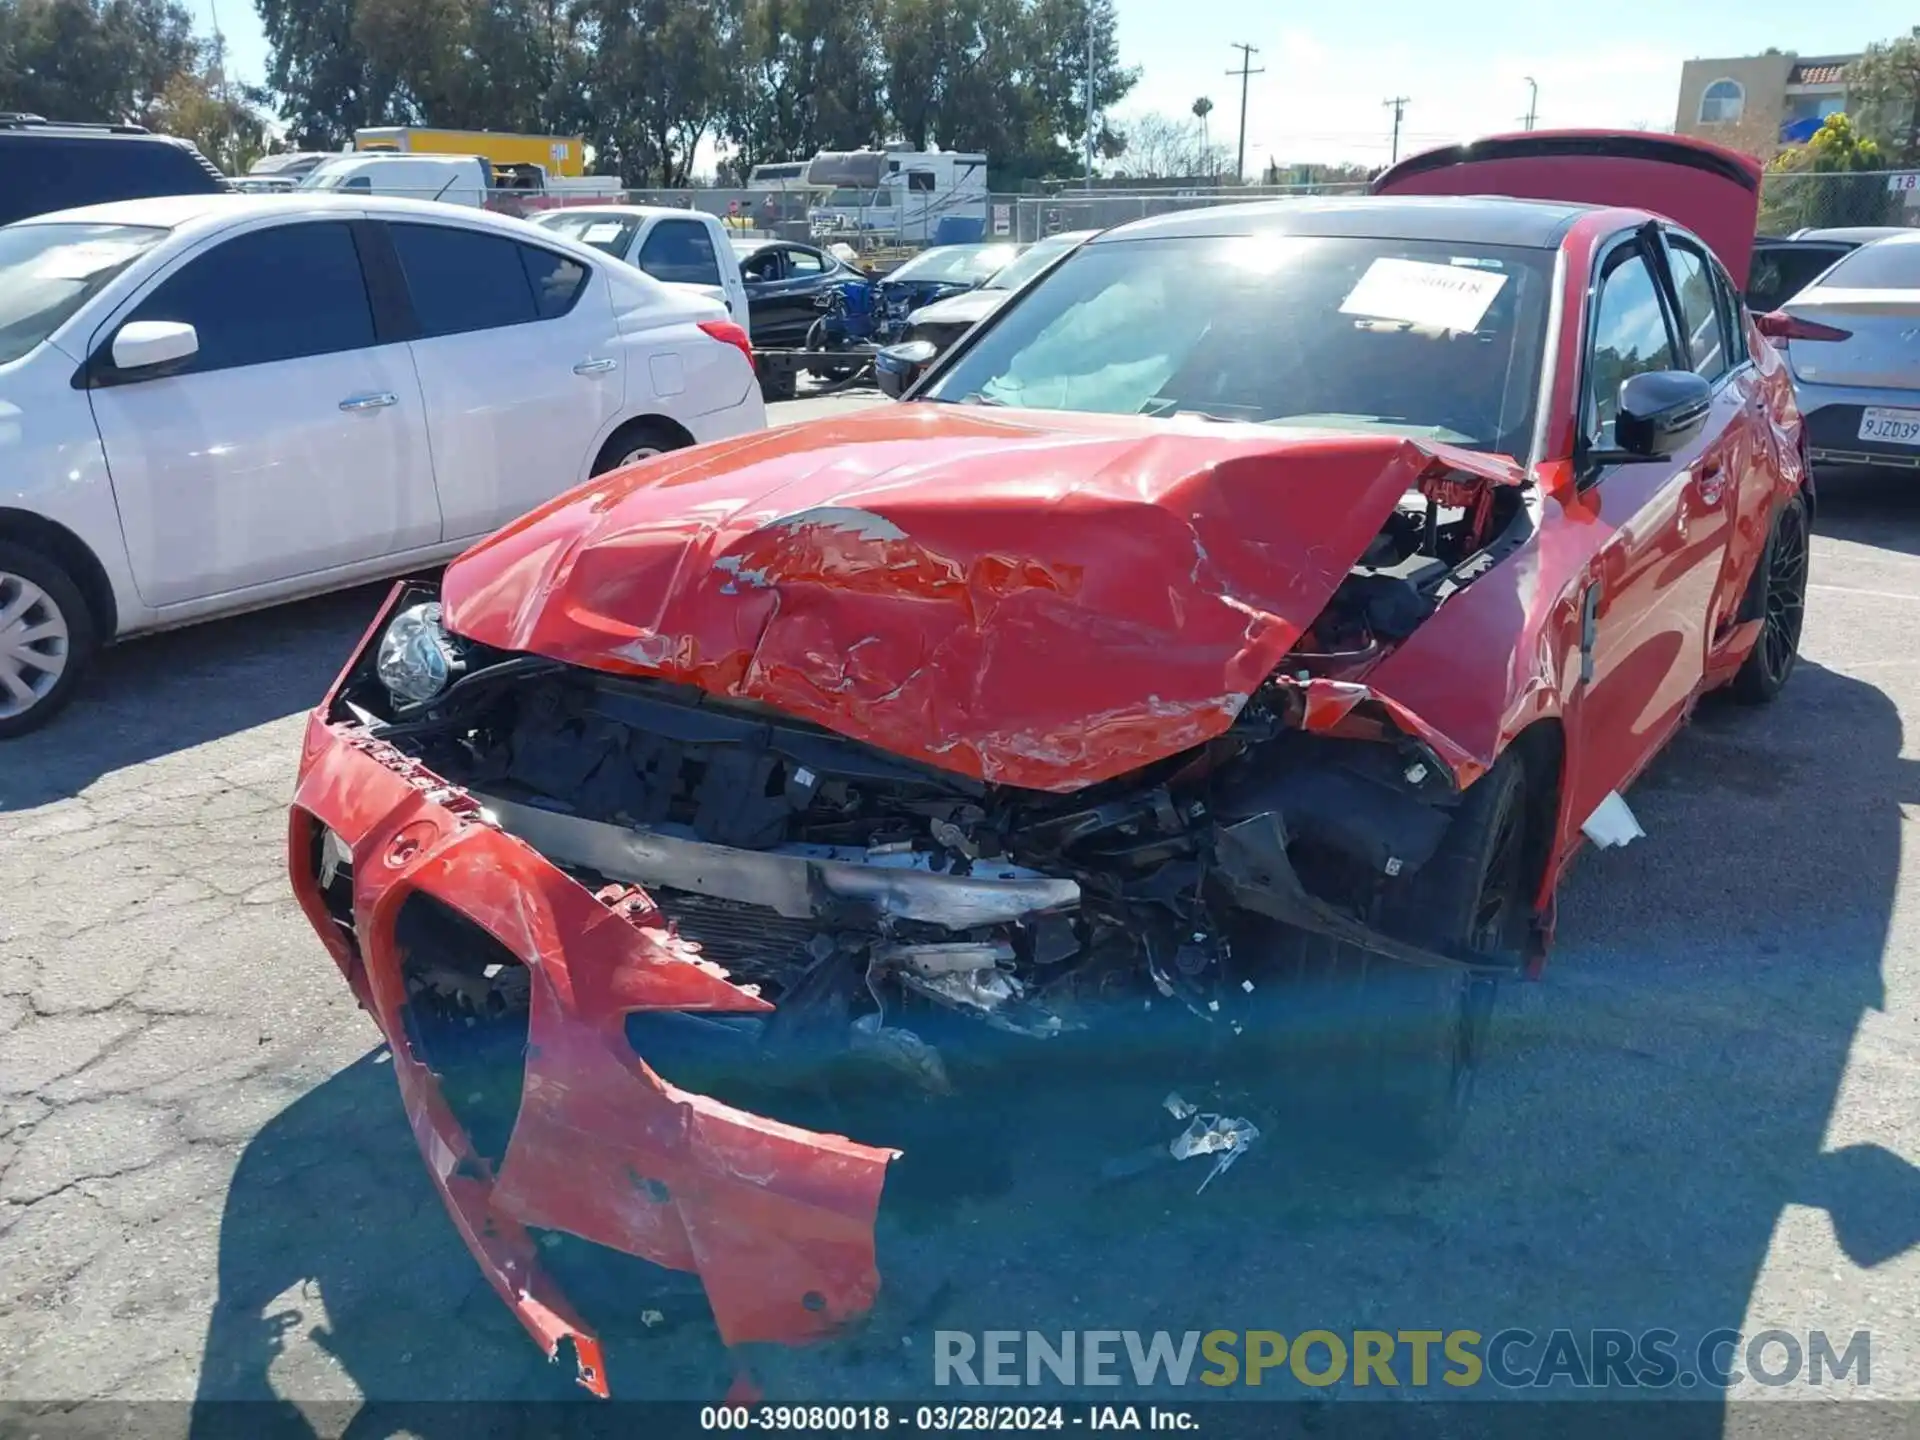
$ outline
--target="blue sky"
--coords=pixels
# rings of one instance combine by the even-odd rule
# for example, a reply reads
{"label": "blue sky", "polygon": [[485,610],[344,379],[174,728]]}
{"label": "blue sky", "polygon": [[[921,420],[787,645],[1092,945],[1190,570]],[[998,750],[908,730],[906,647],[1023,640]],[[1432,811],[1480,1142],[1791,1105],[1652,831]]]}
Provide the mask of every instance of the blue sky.
{"label": "blue sky", "polygon": [[[1691,57],[1758,53],[1771,45],[1808,55],[1856,51],[1869,42],[1899,35],[1920,19],[1909,2],[1862,0],[1828,10],[1801,0],[1608,0],[1572,7],[1546,0],[1373,0],[1348,6],[1249,0],[1117,0],[1123,60],[1142,69],[1140,85],[1116,116],[1154,110],[1185,116],[1197,95],[1213,99],[1212,135],[1231,145],[1236,137],[1240,82],[1224,73],[1238,64],[1235,40],[1259,46],[1247,104],[1248,170],[1268,160],[1385,162],[1392,119],[1384,98],[1406,95],[1401,152],[1517,126],[1528,102],[1528,75],[1539,81],[1538,121],[1544,126],[1672,124],[1681,63]],[[265,45],[250,0],[188,0],[204,30],[218,18],[237,74],[254,81],[265,73]]]}

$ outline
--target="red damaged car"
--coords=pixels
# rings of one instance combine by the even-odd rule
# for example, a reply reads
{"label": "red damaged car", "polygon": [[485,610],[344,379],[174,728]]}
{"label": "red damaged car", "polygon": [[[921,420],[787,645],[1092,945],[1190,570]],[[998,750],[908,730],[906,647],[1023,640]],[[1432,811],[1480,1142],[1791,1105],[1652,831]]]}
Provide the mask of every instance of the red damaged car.
{"label": "red damaged car", "polygon": [[[552,1230],[698,1275],[728,1345],[825,1337],[875,1301],[874,1222],[896,1149],[882,1132],[851,1140],[746,1108],[728,1076],[769,1081],[803,1037],[876,1089],[955,1090],[956,1026],[1044,1055],[1155,1012],[1211,1055],[1280,1056],[1296,997],[1359,996],[1333,1088],[1421,1146],[1442,1144],[1461,1111],[1500,977],[1536,971],[1553,934],[1555,885],[1584,838],[1636,834],[1619,797],[1710,689],[1769,701],[1795,667],[1813,497],[1787,373],[1740,305],[1759,174],[1744,157],[1673,138],[1538,133],[1408,160],[1362,198],[1224,206],[1126,224],[1081,247],[918,377],[907,349],[884,372],[906,402],[669,454],[590,481],[473,548],[433,587],[400,585],[308,725],[289,837],[293,885],[316,930],[389,1041],[407,1115],[451,1215],[494,1287],[551,1355],[569,1340],[588,1388],[608,1387],[596,1333],[543,1269],[537,1233]],[[505,1058],[484,1083],[461,1069],[476,1042]]]}

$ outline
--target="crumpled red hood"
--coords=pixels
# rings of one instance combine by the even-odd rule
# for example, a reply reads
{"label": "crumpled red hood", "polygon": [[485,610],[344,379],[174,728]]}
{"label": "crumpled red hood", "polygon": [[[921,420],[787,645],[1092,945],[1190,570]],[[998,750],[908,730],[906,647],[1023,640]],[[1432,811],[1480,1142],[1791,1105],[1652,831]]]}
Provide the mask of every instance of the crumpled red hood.
{"label": "crumpled red hood", "polygon": [[910,403],[753,435],[651,460],[575,489],[480,543],[447,569],[442,596],[447,625],[478,642],[610,672],[666,677],[724,697],[751,699],[881,748],[987,781],[1062,792],[1116,776],[1220,734],[1309,625],[1405,493],[1426,475],[1462,470],[1507,483],[1519,477],[1513,462],[1392,437],[1286,433],[1217,424]]}

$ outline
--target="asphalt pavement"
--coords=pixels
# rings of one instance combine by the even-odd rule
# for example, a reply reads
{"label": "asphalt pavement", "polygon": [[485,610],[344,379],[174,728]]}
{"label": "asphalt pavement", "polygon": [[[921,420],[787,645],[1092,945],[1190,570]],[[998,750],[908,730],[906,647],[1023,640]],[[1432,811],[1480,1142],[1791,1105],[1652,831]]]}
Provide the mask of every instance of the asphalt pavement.
{"label": "asphalt pavement", "polygon": [[[977,1117],[979,1164],[882,1241],[890,1326],[824,1352],[765,1357],[763,1383],[790,1399],[925,1394],[935,1330],[1438,1328],[1765,1330],[1871,1333],[1871,1395],[1920,1400],[1920,866],[1904,845],[1920,789],[1904,719],[1920,710],[1920,490],[1905,482],[1841,478],[1825,486],[1802,666],[1780,703],[1762,711],[1711,702],[1630,798],[1647,838],[1581,859],[1562,894],[1560,944],[1543,981],[1502,993],[1498,1036],[1462,1146],[1438,1175],[1326,1173],[1278,1144],[1259,1145],[1201,1196],[1189,1169],[1102,1188],[1098,1163],[1112,1131],[1152,1144],[1172,1131],[1151,1097],[1173,1087],[1204,1100],[1211,1076],[1157,1071],[1100,1098],[1051,1093]],[[480,1280],[427,1182],[376,1037],[288,895],[284,817],[304,712],[336,672],[385,588],[373,587],[138,642],[109,653],[69,714],[47,731],[0,749],[0,1400],[280,1400],[279,1429],[306,1434],[327,1401],[566,1397],[571,1392]],[[651,1274],[631,1282],[658,1322],[622,1333],[609,1361],[617,1394],[716,1399],[731,1378],[728,1360],[687,1287]],[[780,421],[869,402],[853,396],[775,406]]]}

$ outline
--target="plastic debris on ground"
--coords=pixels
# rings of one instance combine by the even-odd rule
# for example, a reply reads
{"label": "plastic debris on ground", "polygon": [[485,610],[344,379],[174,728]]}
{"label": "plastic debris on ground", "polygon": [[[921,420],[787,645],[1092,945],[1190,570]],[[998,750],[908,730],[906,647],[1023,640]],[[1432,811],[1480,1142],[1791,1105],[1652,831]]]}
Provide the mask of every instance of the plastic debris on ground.
{"label": "plastic debris on ground", "polygon": [[1182,1161],[1200,1155],[1215,1155],[1214,1165],[1195,1193],[1202,1193],[1212,1181],[1227,1170],[1259,1137],[1260,1131],[1246,1119],[1202,1113],[1194,1117],[1188,1129],[1171,1142],[1169,1150],[1174,1159]]}
{"label": "plastic debris on ground", "polygon": [[1155,1144],[1106,1162],[1102,1167],[1102,1180],[1115,1181],[1140,1175],[1164,1165],[1203,1155],[1215,1156],[1213,1166],[1195,1193],[1201,1193],[1260,1137],[1259,1129],[1246,1119],[1204,1112],[1176,1092],[1168,1093],[1161,1105],[1175,1120],[1190,1122],[1187,1128],[1167,1145]]}
{"label": "plastic debris on ground", "polygon": [[1581,827],[1586,838],[1598,848],[1609,848],[1623,846],[1638,838],[1644,838],[1645,833],[1624,798],[1617,792],[1609,792]]}

